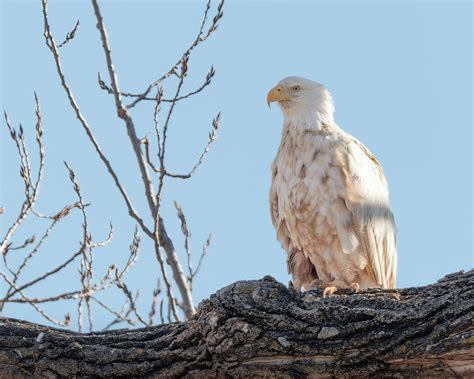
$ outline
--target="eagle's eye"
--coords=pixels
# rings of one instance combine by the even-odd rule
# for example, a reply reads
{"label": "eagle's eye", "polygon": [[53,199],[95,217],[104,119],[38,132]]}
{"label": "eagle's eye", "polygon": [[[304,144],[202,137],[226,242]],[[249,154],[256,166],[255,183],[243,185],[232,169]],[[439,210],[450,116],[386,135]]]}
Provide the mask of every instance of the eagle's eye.
{"label": "eagle's eye", "polygon": [[292,87],[293,92],[296,92],[300,90],[300,86],[298,85]]}

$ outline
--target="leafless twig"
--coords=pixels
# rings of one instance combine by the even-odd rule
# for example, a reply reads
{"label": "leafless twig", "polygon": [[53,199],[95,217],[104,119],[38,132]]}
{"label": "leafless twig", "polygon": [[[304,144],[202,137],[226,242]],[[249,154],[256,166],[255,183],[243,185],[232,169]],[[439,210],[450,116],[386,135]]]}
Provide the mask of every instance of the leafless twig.
{"label": "leafless twig", "polygon": [[116,273],[115,282],[117,286],[125,295],[128,299],[131,308],[133,313],[134,313],[138,320],[142,325],[147,326],[147,324],[140,315],[137,309],[136,305],[136,301],[139,295],[138,291],[135,298],[133,297],[131,292],[127,286],[124,282],[119,276],[117,270]]}
{"label": "leafless twig", "polygon": [[187,221],[181,206],[176,200],[174,203],[174,205],[177,211],[177,215],[180,221],[181,225],[181,231],[184,237],[184,248],[186,253],[187,259],[188,273],[188,277],[187,277],[190,288],[192,289],[192,275],[193,271],[192,266],[190,246],[190,231],[188,226]]}
{"label": "leafless twig", "polygon": [[208,253],[208,249],[211,243],[212,237],[212,236],[210,233],[204,244],[202,250],[202,252],[195,270],[194,271],[192,275],[192,277],[195,277],[197,274],[201,266],[203,260],[207,254]]}
{"label": "leafless twig", "polygon": [[155,315],[156,315],[156,309],[161,293],[161,288],[159,279],[158,278],[156,288],[154,289],[152,298],[152,302],[148,316],[149,316],[148,324],[151,325],[153,324]]}
{"label": "leafless twig", "polygon": [[36,130],[37,134],[36,139],[38,144],[39,158],[39,165],[36,182],[32,185],[31,178],[31,172],[24,134],[21,125],[19,133],[13,128],[6,112],[4,112],[5,120],[7,126],[10,132],[10,135],[16,145],[21,162],[20,167],[20,174],[23,179],[25,186],[25,199],[18,216],[7,232],[0,244],[0,253],[7,254],[6,248],[10,239],[16,230],[25,219],[36,201],[39,191],[39,186],[42,178],[44,163],[44,146],[42,140],[43,132],[41,122],[41,112],[38,98],[35,93],[36,111],[37,122],[36,125]]}
{"label": "leafless twig", "polygon": [[[215,74],[215,70],[212,65],[210,69],[206,76],[204,82],[196,89],[176,98],[176,100],[172,99],[162,99],[161,101],[166,103],[177,102],[182,100],[187,99],[203,91],[206,87],[210,85]],[[136,98],[140,99],[140,101],[144,100],[149,101],[154,101],[157,99],[154,97],[143,97],[143,94],[136,94],[125,92],[120,92],[121,96],[126,97]],[[106,84],[102,78],[100,73],[98,73],[98,83],[100,88],[105,91],[109,94],[113,94],[112,88]],[[130,105],[126,107],[129,109],[134,107]]]}
{"label": "leafless twig", "polygon": [[212,126],[211,132],[209,133],[209,137],[208,142],[198,160],[191,170],[186,174],[174,174],[170,173],[165,170],[165,175],[170,177],[184,179],[190,179],[202,163],[206,155],[209,151],[212,144],[217,138],[217,132],[219,128],[220,124],[220,112],[213,121]]}
{"label": "leafless twig", "polygon": [[62,47],[73,40],[78,29],[80,24],[80,20],[77,20],[77,21],[75,25],[72,30],[68,32],[63,42],[58,45],[58,49]]}

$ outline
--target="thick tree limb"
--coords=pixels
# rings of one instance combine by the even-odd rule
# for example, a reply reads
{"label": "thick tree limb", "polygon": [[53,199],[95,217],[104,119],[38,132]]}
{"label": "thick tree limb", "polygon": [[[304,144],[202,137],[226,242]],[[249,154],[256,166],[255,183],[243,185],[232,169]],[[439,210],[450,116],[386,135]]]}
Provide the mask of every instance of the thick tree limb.
{"label": "thick tree limb", "polygon": [[0,376],[5,377],[105,377],[198,377],[203,378],[226,377],[252,378],[275,377],[285,378],[308,377],[468,377],[474,375],[474,270],[452,274],[429,286],[396,290],[368,290],[357,294],[343,293],[323,300],[319,291],[311,291],[300,295],[292,292],[269,276],[257,281],[241,281],[224,288],[200,304],[197,315],[189,321],[133,330],[120,330],[98,333],[80,334],[7,318],[0,320]]}

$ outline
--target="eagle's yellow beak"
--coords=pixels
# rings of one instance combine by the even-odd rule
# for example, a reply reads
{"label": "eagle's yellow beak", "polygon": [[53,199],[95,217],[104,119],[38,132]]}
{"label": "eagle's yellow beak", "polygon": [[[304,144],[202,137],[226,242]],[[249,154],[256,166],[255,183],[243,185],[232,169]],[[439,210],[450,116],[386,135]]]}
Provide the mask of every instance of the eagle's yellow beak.
{"label": "eagle's yellow beak", "polygon": [[270,106],[271,102],[288,100],[289,97],[287,93],[282,86],[278,85],[270,90],[268,93],[267,98],[267,103],[270,108]]}

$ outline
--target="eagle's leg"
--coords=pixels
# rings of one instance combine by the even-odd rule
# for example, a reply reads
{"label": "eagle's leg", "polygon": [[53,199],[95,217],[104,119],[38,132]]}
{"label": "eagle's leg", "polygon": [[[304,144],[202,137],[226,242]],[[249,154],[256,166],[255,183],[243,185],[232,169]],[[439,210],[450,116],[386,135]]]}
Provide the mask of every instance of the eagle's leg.
{"label": "eagle's leg", "polygon": [[290,280],[289,279],[288,288],[289,289],[296,292],[300,292],[301,288],[301,283],[298,288],[296,281]]}
{"label": "eagle's leg", "polygon": [[300,292],[302,288],[309,289],[311,284],[317,277],[316,270],[310,260],[306,257],[302,251],[298,250],[293,250],[288,256],[288,271],[292,276],[292,280],[289,284],[289,288],[295,290],[296,292]]}

